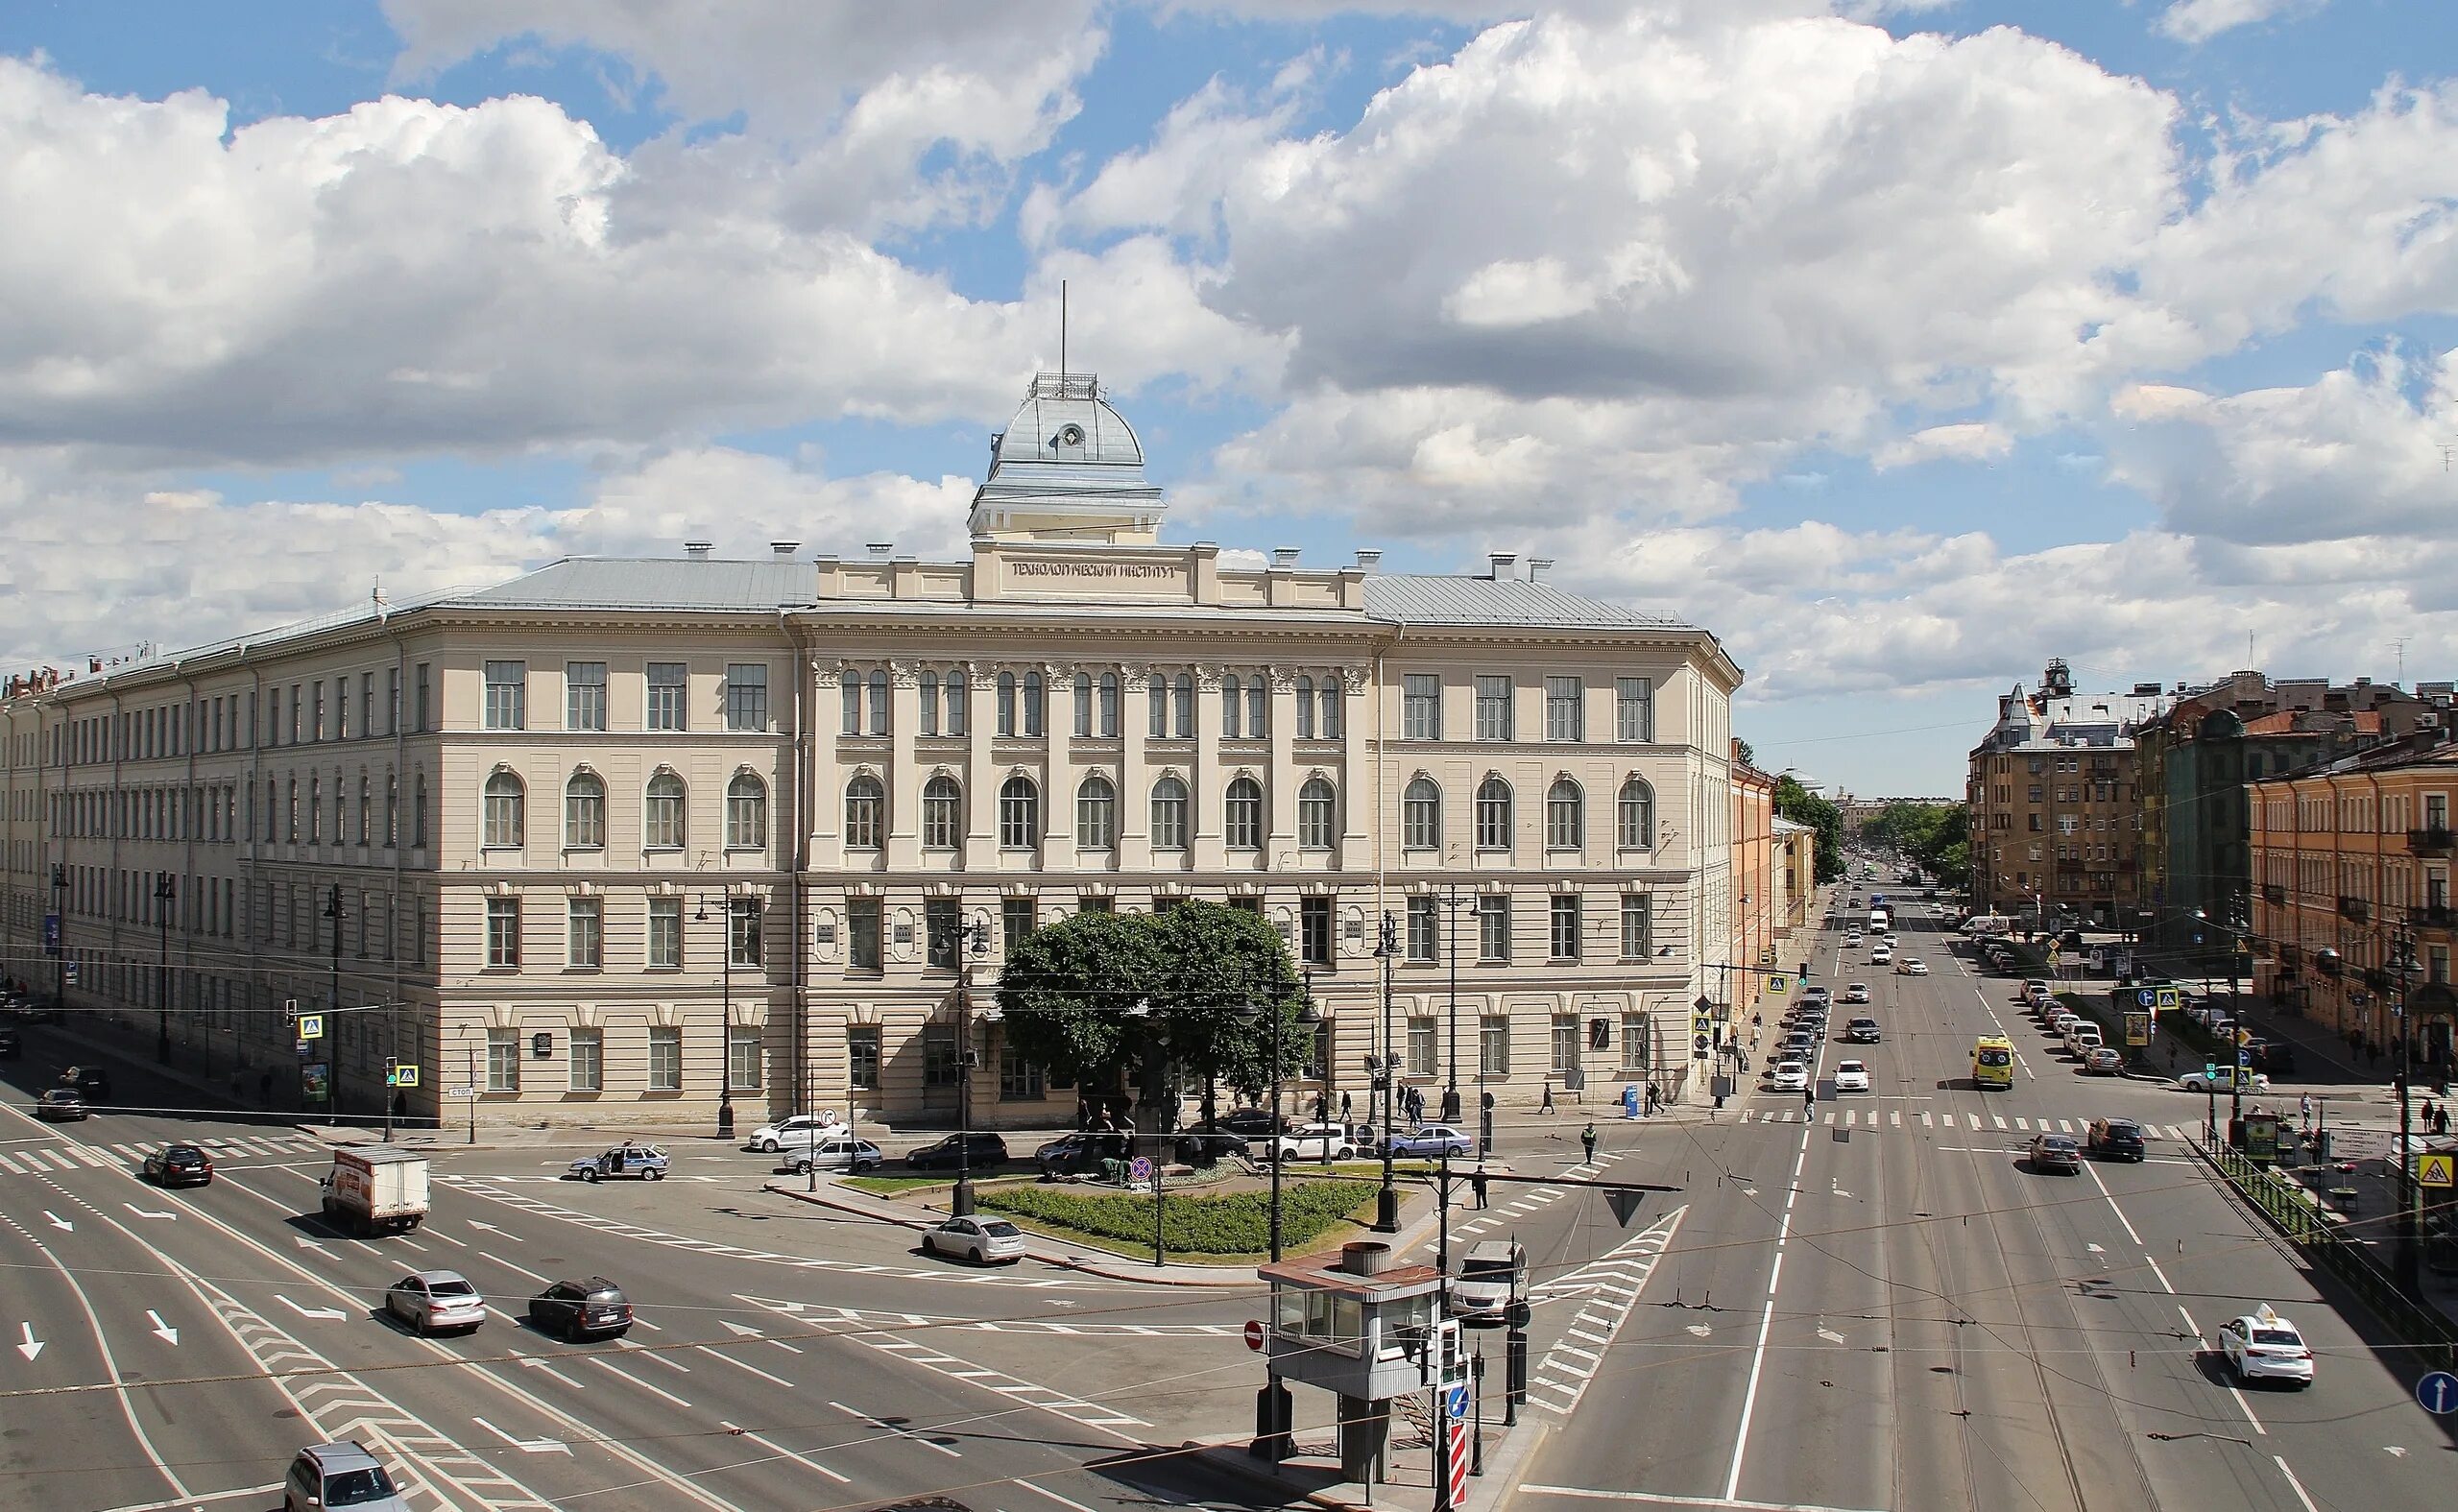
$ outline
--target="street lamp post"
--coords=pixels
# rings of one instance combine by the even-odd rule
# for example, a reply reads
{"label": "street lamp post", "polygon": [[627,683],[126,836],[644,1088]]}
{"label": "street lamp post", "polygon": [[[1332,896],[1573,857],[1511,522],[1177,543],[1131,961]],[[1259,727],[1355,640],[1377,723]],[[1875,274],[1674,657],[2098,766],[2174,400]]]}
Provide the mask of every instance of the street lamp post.
{"label": "street lamp post", "polygon": [[56,1011],[65,1014],[64,987],[66,956],[64,944],[65,896],[68,884],[64,863],[55,863],[51,869],[51,886],[53,894],[54,937],[52,947],[55,962],[55,991],[53,1006]]}
{"label": "street lamp post", "polygon": [[958,1081],[957,1178],[951,1205],[954,1215],[971,1215],[976,1210],[976,1196],[970,1169],[971,1101],[975,1059],[971,999],[972,974],[976,958],[987,952],[989,943],[986,921],[978,919],[958,924],[956,944],[958,958],[956,1069]]}
{"label": "street lamp post", "polygon": [[2389,972],[2398,991],[2395,1022],[2398,1040],[2399,1067],[2397,1077],[2399,1116],[2397,1159],[2398,1173],[2397,1188],[2399,1210],[2397,1224],[2396,1277],[2398,1289],[2408,1297],[2421,1300],[2420,1249],[2417,1215],[2417,1176],[2411,1143],[2412,1041],[2407,1017],[2407,980],[2416,971],[2413,935],[2403,924],[2393,933]]}
{"label": "street lamp post", "polygon": [[[329,959],[328,1035],[337,1032],[340,1020],[339,981],[343,911],[341,887],[335,883],[329,889],[327,904],[323,916],[330,923]],[[338,1122],[338,1067],[336,1058],[328,1057],[326,1078],[328,1125]]]}
{"label": "street lamp post", "polygon": [[[736,951],[738,932],[742,929],[740,900],[728,896],[724,900],[725,937],[722,948],[721,985],[721,1017],[719,1072],[720,1093],[716,1123],[717,1138],[730,1140],[735,1133],[735,1120],[732,1103],[733,1069],[731,1065],[733,1026],[731,1004],[731,974]],[[704,895],[695,909],[695,922],[705,922],[709,917]]]}
{"label": "street lamp post", "polygon": [[1382,959],[1383,994],[1382,1136],[1382,1174],[1374,1231],[1389,1235],[1398,1231],[1398,1209],[1392,1142],[1394,1136],[1393,1105],[1398,1069],[1393,1042],[1393,972],[1397,945],[1397,926],[1393,916],[1386,910],[1382,917],[1376,954]]}
{"label": "street lamp post", "polygon": [[1448,1048],[1445,1089],[1442,1107],[1443,1122],[1455,1124],[1460,1118],[1461,1108],[1458,1088],[1458,920],[1462,901],[1456,881],[1447,884],[1445,900],[1446,917],[1446,942],[1449,973],[1448,1028]]}
{"label": "street lamp post", "polygon": [[157,872],[153,895],[157,920],[159,946],[157,991],[157,1063],[167,1063],[169,1055],[168,1016],[168,933],[171,904],[175,896],[175,884],[171,874],[166,870]]}

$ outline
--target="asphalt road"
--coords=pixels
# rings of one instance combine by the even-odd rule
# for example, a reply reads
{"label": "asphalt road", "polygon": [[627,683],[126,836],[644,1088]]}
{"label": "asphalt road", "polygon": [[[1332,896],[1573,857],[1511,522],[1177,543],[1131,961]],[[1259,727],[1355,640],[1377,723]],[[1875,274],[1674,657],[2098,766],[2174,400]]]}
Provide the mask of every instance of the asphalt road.
{"label": "asphalt road", "polygon": [[[1682,1220],[1582,1391],[1530,1470],[1517,1505],[1552,1509],[1614,1500],[1675,1506],[1892,1509],[1962,1507],[2422,1508],[2447,1504],[2454,1426],[2415,1404],[2412,1370],[2374,1341],[2362,1312],[2342,1316],[2284,1252],[2207,1181],[2180,1140],[2202,1123],[2203,1099],[2148,1084],[2086,1077],[2012,1000],[2014,981],[1979,976],[1924,918],[1897,950],[1923,958],[1932,975],[1896,975],[1823,938],[1814,968],[1825,982],[1869,982],[1886,1039],[1874,1047],[1824,1044],[1815,1121],[1806,1121],[1799,1092],[1752,1092],[1714,1122],[1654,1128],[1617,1172],[1687,1181]],[[2235,1389],[2212,1351],[2218,1323],[2268,1302],[2296,1321],[2320,1356],[2318,1383],[2307,1392]],[[2039,1130],[2076,1133],[2100,1116],[2133,1116],[2161,1131],[2143,1164],[2087,1164],[2080,1177],[2033,1173],[2022,1151]],[[2015,1089],[1983,1095],[1967,1082],[1972,1038],[2002,1027],[2020,1050]],[[1871,1092],[1834,1094],[1831,1068],[1844,1056],[1869,1064]]]}

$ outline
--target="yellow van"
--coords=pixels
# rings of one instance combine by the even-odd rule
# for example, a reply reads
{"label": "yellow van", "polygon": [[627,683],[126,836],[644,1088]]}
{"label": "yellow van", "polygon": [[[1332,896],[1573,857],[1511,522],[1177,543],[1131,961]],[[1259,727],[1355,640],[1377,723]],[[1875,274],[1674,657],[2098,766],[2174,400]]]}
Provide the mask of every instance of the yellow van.
{"label": "yellow van", "polygon": [[2009,1038],[1994,1035],[1977,1037],[1973,1047],[1971,1064],[1973,1083],[1981,1090],[2011,1089],[2013,1083],[2014,1046]]}

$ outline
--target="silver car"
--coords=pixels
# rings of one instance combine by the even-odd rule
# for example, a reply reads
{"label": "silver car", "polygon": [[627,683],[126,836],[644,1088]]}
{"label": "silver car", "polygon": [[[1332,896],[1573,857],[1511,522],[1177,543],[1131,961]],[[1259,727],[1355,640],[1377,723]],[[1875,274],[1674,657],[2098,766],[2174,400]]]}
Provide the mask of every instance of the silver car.
{"label": "silver car", "polygon": [[485,1298],[462,1275],[446,1269],[407,1274],[385,1291],[384,1310],[421,1334],[452,1330],[473,1331],[484,1323],[487,1313]]}
{"label": "silver car", "polygon": [[1002,1219],[957,1215],[924,1233],[923,1245],[925,1252],[964,1259],[975,1264],[1020,1262],[1026,1255],[1025,1237],[1016,1225]]}
{"label": "silver car", "polygon": [[283,1481],[283,1512],[331,1512],[335,1509],[350,1509],[354,1512],[409,1512],[408,1505],[382,1466],[356,1440],[309,1446],[298,1452]]}

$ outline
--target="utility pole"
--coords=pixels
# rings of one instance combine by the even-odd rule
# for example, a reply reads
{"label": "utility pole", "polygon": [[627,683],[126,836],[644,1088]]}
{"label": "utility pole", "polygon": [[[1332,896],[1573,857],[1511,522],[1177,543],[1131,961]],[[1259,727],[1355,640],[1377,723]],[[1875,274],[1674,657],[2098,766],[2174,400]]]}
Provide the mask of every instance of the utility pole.
{"label": "utility pole", "polygon": [[2407,979],[2415,970],[2413,935],[2403,923],[2393,932],[2389,972],[2397,987],[2398,1002],[2394,1015],[2398,1043],[2399,1064],[2397,1079],[2399,1116],[2397,1162],[2398,1166],[2396,1277],[2401,1294],[2422,1301],[2417,1203],[2418,1186],[2412,1140],[2412,1046],[2407,1017]]}
{"label": "utility pole", "polygon": [[67,886],[66,869],[64,863],[54,863],[51,869],[51,885],[53,893],[53,938],[51,946],[55,963],[55,993],[52,1006],[65,1016],[64,989],[66,957],[64,942],[65,898]]}
{"label": "utility pole", "polygon": [[157,991],[157,1063],[167,1063],[169,1055],[168,1016],[168,933],[171,904],[175,895],[175,884],[171,873],[157,870],[153,895],[157,920],[159,946]]}
{"label": "utility pole", "polygon": [[1447,921],[1446,939],[1449,973],[1448,1032],[1448,1062],[1442,1110],[1443,1122],[1456,1124],[1460,1116],[1460,1101],[1458,1090],[1458,921],[1461,900],[1455,881],[1447,884],[1445,901]]}
{"label": "utility pole", "polygon": [[[328,1033],[337,1031],[340,1020],[339,978],[341,952],[342,906],[342,890],[337,883],[329,888],[328,901],[324,917],[330,922]],[[326,1082],[328,1125],[337,1123],[339,1069],[337,1056],[328,1055]]]}
{"label": "utility pole", "polygon": [[970,1169],[971,1098],[975,1066],[971,991],[975,958],[986,952],[988,946],[986,922],[978,920],[957,925],[958,975],[956,1002],[956,1067],[958,1082],[957,1179],[952,1200],[952,1212],[960,1216],[974,1213],[976,1197]]}
{"label": "utility pole", "polygon": [[1381,919],[1377,951],[1382,963],[1382,1030],[1384,1060],[1381,1068],[1382,1106],[1382,1174],[1374,1231],[1386,1234],[1397,1234],[1399,1227],[1392,1141],[1394,1137],[1393,1104],[1398,1075],[1398,1061],[1393,1043],[1394,958],[1397,952],[1397,924],[1387,909]]}

